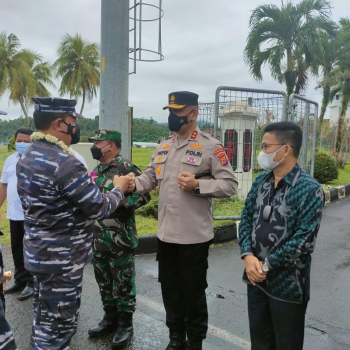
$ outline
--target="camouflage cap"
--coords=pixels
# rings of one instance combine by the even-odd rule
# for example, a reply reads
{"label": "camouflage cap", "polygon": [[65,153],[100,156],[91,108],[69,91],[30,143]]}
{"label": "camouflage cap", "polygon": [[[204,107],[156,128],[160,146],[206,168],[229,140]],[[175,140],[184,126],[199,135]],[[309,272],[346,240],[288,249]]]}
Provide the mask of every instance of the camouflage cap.
{"label": "camouflage cap", "polygon": [[121,140],[121,133],[117,131],[112,130],[100,129],[98,130],[96,130],[96,135],[93,137],[89,138],[89,140],[90,142],[103,140]]}

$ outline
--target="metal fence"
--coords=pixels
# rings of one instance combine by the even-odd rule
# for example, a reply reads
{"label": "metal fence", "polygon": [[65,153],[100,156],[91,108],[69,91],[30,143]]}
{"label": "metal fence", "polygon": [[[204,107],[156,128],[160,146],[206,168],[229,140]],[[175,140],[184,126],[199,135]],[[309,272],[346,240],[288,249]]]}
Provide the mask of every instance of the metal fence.
{"label": "metal fence", "polygon": [[314,172],[315,158],[317,135],[318,109],[318,104],[315,102],[294,94],[292,94],[289,99],[288,120],[296,123],[303,129],[303,142],[298,161],[299,165],[313,177]]}
{"label": "metal fence", "polygon": [[[284,91],[265,90],[223,86],[216,89],[215,103],[199,103],[200,116],[198,123],[202,130],[209,133],[222,142],[239,183],[237,196],[240,201],[245,199],[256,176],[264,170],[258,165],[257,158],[265,127],[272,123],[289,120],[298,124],[303,130],[303,146],[299,160],[300,165],[312,175],[314,170],[314,156],[316,145],[318,107],[317,103],[296,95],[292,95],[289,102]],[[216,200],[215,203],[220,202],[220,206],[214,205],[214,219],[219,220],[232,220],[239,219],[238,215],[228,214],[232,209],[237,198],[233,198],[226,200]]]}

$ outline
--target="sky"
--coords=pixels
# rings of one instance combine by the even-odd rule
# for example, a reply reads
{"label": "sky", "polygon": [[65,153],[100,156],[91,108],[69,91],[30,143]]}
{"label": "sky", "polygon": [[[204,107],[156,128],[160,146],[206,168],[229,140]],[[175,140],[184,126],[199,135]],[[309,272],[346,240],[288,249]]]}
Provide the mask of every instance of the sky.
{"label": "sky", "polygon": [[[164,60],[160,62],[138,62],[137,73],[129,76],[129,106],[134,107],[134,118],[153,118],[160,123],[167,120],[168,112],[161,109],[167,104],[168,92],[186,90],[198,93],[200,102],[215,102],[215,91],[218,86],[233,86],[277,90],[285,90],[284,86],[277,83],[271,77],[268,68],[263,71],[264,81],[259,83],[253,80],[243,59],[243,52],[249,30],[248,23],[251,12],[257,6],[265,3],[279,5],[281,0],[251,0],[247,1],[227,0],[162,0],[164,15],[162,22],[162,48]],[[17,34],[23,48],[27,48],[41,54],[45,61],[52,63],[56,60],[58,45],[65,33],[74,34],[79,33],[84,39],[94,42],[100,42],[101,10],[101,0],[55,0],[45,1],[45,7],[40,0],[1,0],[0,9],[0,31]],[[147,21],[143,26],[143,48],[152,49],[157,47],[158,34],[155,25]],[[349,0],[333,0],[332,18],[336,21],[341,17],[350,17]],[[19,105],[9,103],[7,94],[0,97],[0,109],[8,112],[8,119],[18,118],[22,113]],[[321,102],[321,90],[314,90],[318,80],[312,79],[305,94],[309,99]],[[91,118],[99,114],[99,98],[85,105],[84,116]],[[58,96],[59,81],[56,79],[56,88],[48,88],[53,96]],[[144,11],[148,18],[154,16],[155,11]],[[160,0],[147,0],[152,4],[158,4]],[[31,106],[28,113],[32,115],[33,107]],[[80,109],[81,99],[76,106]]]}

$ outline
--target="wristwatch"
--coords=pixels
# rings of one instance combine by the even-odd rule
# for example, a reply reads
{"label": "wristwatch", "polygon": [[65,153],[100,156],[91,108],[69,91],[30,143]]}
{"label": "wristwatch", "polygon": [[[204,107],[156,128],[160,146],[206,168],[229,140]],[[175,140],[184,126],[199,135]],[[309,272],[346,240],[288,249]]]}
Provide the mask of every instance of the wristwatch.
{"label": "wristwatch", "polygon": [[193,193],[199,195],[200,193],[199,183],[192,191]]}
{"label": "wristwatch", "polygon": [[265,260],[262,264],[262,268],[263,272],[267,272],[266,273],[269,271],[269,267],[266,262]]}

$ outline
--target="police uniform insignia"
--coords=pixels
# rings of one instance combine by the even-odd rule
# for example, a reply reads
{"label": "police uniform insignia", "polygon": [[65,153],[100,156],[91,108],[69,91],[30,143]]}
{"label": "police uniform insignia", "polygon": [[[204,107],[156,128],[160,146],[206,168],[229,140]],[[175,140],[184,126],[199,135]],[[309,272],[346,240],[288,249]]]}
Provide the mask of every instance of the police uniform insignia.
{"label": "police uniform insignia", "polygon": [[225,152],[224,148],[220,148],[214,151],[214,155],[218,155],[220,153],[224,153]]}
{"label": "police uniform insignia", "polygon": [[175,104],[175,96],[172,94],[170,98],[170,104]]}
{"label": "police uniform insignia", "polygon": [[196,162],[196,158],[190,157],[189,157],[186,159],[187,163],[194,165]]}
{"label": "police uniform insignia", "polygon": [[200,149],[204,148],[202,147],[204,146],[201,146],[198,142],[192,145],[190,145],[191,148]]}
{"label": "police uniform insignia", "polygon": [[163,157],[161,156],[157,158],[156,162],[158,163],[162,161]]}
{"label": "police uniform insignia", "polygon": [[196,140],[197,136],[198,136],[198,132],[196,130],[194,131],[193,132],[190,137],[191,140]]}
{"label": "police uniform insignia", "polygon": [[170,148],[170,145],[166,144],[162,146],[161,149],[166,149]]}
{"label": "police uniform insignia", "polygon": [[229,162],[225,153],[221,153],[223,154],[218,155],[218,157],[220,161],[222,166],[224,166],[228,165]]}
{"label": "police uniform insignia", "polygon": [[157,166],[156,171],[157,175],[159,176],[161,173],[161,166]]}

